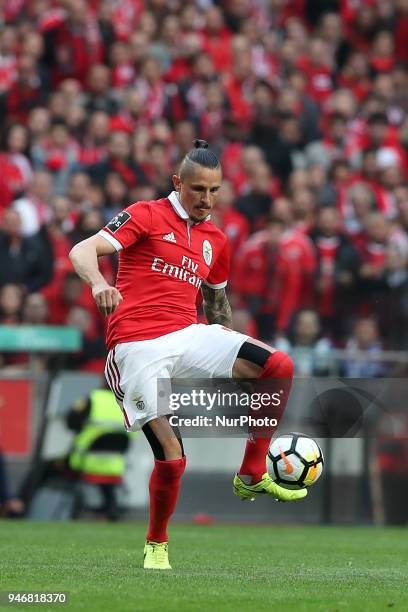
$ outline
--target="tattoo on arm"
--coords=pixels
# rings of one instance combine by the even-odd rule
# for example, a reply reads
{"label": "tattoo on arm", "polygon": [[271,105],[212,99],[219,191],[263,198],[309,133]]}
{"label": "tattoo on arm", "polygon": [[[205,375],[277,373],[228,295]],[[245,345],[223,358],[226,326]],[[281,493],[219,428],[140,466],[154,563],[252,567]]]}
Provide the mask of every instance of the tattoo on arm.
{"label": "tattoo on arm", "polygon": [[224,288],[220,289],[214,289],[207,286],[203,285],[201,289],[204,300],[203,306],[206,317],[209,324],[219,324],[232,329],[233,327],[231,309]]}

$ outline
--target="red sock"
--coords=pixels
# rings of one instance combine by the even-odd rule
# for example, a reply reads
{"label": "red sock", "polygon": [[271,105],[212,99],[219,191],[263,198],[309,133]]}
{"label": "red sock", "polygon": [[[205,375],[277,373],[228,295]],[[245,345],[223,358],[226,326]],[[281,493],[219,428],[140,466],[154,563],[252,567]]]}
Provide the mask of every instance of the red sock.
{"label": "red sock", "polygon": [[[247,440],[243,461],[238,474],[251,477],[251,484],[259,482],[266,471],[266,457],[273,432],[272,430],[268,437],[254,437]],[[283,386],[285,391],[284,396],[285,400],[281,402],[279,409],[281,415],[282,415],[286,405],[292,381],[294,368],[293,363],[289,356],[280,351],[274,351],[268,358],[258,378],[259,380],[271,378],[280,379],[279,383]]]}
{"label": "red sock", "polygon": [[149,526],[148,532],[146,537],[147,541],[162,542],[168,542],[167,527],[168,523],[175,509],[179,493],[181,477],[185,469],[186,463],[186,456],[180,459],[164,461],[155,460],[155,465],[151,475],[149,483],[150,503]]}

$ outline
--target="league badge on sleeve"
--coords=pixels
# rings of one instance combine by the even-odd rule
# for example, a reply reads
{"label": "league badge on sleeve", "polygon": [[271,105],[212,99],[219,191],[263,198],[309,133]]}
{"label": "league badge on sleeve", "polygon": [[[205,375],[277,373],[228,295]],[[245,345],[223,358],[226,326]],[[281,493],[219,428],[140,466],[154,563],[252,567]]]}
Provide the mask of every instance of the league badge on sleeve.
{"label": "league badge on sleeve", "polygon": [[209,241],[204,239],[203,244],[203,255],[205,263],[209,266],[211,264],[212,258],[212,247]]}
{"label": "league badge on sleeve", "polygon": [[113,233],[114,233],[128,221],[131,219],[131,215],[126,211],[123,211],[119,213],[105,226]]}

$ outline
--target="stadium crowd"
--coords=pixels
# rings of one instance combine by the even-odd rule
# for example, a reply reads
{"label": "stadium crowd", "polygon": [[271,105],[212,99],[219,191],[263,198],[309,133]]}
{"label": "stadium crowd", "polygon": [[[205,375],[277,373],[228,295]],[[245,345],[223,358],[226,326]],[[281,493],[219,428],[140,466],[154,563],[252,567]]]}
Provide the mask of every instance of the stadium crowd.
{"label": "stadium crowd", "polygon": [[[332,347],[408,349],[408,0],[62,0],[4,0],[0,5],[0,324],[68,324],[78,326],[85,336],[84,352],[68,359],[68,367],[102,371],[104,358],[103,325],[89,291],[73,271],[68,255],[72,245],[99,230],[114,215],[132,202],[166,196],[172,189],[171,176],[196,137],[205,138],[223,162],[224,178],[214,219],[230,238],[232,256],[229,294],[237,327],[287,350],[309,346],[316,358],[302,364],[304,375],[325,371]],[[360,365],[351,361],[345,364],[345,372],[354,376],[383,375],[382,364]],[[115,260],[100,262],[109,283],[115,278]]]}

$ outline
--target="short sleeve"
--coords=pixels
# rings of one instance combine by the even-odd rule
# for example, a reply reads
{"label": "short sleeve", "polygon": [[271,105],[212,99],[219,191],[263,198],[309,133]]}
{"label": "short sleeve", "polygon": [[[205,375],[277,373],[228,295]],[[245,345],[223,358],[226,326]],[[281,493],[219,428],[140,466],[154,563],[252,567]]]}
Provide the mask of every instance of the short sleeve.
{"label": "short sleeve", "polygon": [[116,215],[103,229],[99,231],[99,235],[103,236],[107,240],[114,246],[117,251],[126,248],[144,238],[148,236],[152,225],[151,212],[151,207],[149,203],[145,202],[139,202],[131,205]]}
{"label": "short sleeve", "polygon": [[214,289],[219,289],[224,288],[227,284],[229,270],[230,256],[230,252],[228,240],[226,240],[219,255],[210,271],[210,272],[205,282],[206,285]]}

